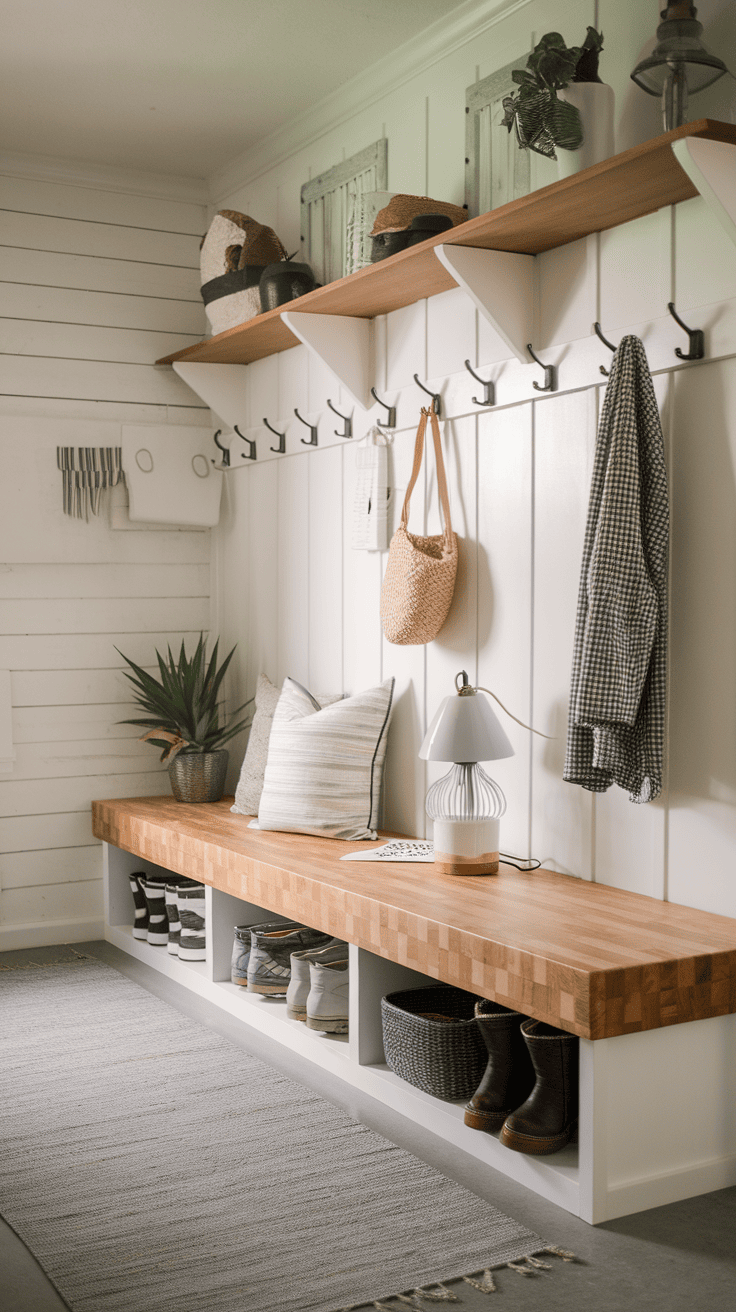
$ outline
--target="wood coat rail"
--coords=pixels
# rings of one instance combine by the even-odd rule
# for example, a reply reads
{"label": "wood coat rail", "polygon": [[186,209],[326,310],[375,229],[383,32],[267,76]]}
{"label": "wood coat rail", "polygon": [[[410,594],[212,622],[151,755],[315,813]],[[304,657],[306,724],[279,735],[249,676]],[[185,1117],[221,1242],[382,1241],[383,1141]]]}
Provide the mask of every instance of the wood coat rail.
{"label": "wood coat rail", "polygon": [[185,805],[167,797],[93,801],[93,831],[99,838],[172,871],[189,876],[276,913],[284,914],[425,974],[489,998],[587,1038],[598,1039],[736,1012],[736,920],[545,870],[524,873],[502,864],[498,877],[442,877],[428,864],[340,862],[341,854],[367,844],[249,830],[247,818],[230,813],[231,798],[212,805]]}

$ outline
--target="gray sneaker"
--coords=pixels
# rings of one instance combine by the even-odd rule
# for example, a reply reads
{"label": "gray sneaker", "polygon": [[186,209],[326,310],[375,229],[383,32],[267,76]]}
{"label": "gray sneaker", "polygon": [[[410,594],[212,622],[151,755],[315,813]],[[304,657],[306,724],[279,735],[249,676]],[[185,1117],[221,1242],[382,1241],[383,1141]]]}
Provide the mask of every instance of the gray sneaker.
{"label": "gray sneaker", "polygon": [[233,947],[231,961],[231,983],[247,988],[247,975],[251,949],[251,930],[256,929],[262,931],[301,928],[301,922],[291,921],[269,921],[251,925],[235,926]]}
{"label": "gray sneaker", "polygon": [[311,985],[310,962],[316,961],[322,963],[348,959],[348,944],[340,939],[334,939],[325,947],[291,953],[291,978],[286,995],[288,1018],[306,1022],[307,1016],[306,1004]]}
{"label": "gray sneaker", "polygon": [[266,931],[256,928],[251,930],[251,949],[247,975],[249,991],[265,994],[286,994],[291,975],[290,960],[291,952],[326,946],[331,940],[331,936],[304,926],[294,929],[281,927]]}
{"label": "gray sneaker", "polygon": [[347,961],[337,961],[323,964],[318,960],[310,962],[311,985],[306,1005],[307,1018],[306,1023],[310,1029],[331,1033],[347,1033],[349,1020],[349,973]]}

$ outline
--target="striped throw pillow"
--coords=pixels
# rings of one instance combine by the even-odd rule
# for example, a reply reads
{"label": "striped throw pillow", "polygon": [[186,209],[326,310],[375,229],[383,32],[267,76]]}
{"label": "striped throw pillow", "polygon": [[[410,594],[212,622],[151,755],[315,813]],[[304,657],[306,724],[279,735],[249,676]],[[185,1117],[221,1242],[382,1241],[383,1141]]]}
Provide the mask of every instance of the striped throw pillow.
{"label": "striped throw pillow", "polygon": [[393,697],[394,679],[322,709],[310,693],[294,680],[286,679],[273,717],[264,782],[257,822],[258,829],[297,832],[349,840],[376,839],[382,772]]}

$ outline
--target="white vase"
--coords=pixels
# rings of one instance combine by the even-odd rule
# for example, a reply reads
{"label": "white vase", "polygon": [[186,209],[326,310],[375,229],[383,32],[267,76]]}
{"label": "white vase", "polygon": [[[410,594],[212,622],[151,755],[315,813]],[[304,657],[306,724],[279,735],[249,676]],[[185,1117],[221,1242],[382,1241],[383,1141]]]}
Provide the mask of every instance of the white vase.
{"label": "white vase", "polygon": [[580,112],[584,134],[582,146],[576,152],[557,148],[558,164],[558,178],[566,177],[610,157],[614,152],[614,114],[615,94],[612,87],[604,83],[583,82],[573,83],[558,92],[559,98],[573,104]]}

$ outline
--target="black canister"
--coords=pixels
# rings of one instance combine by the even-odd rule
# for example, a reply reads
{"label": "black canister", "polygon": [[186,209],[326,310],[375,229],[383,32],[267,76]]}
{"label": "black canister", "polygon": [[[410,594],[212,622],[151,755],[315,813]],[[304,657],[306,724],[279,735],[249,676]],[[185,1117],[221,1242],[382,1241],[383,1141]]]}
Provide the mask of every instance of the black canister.
{"label": "black canister", "polygon": [[371,263],[376,263],[406,248],[409,240],[409,228],[396,231],[384,231],[378,233],[371,237],[372,245]]}
{"label": "black canister", "polygon": [[415,216],[411,221],[408,233],[407,245],[412,246],[435,236],[439,233],[453,227],[452,221],[448,216],[437,213],[429,213]]}
{"label": "black canister", "polygon": [[285,260],[265,266],[261,275],[259,285],[262,312],[275,309],[314,290],[316,283],[313,272],[308,264]]}

